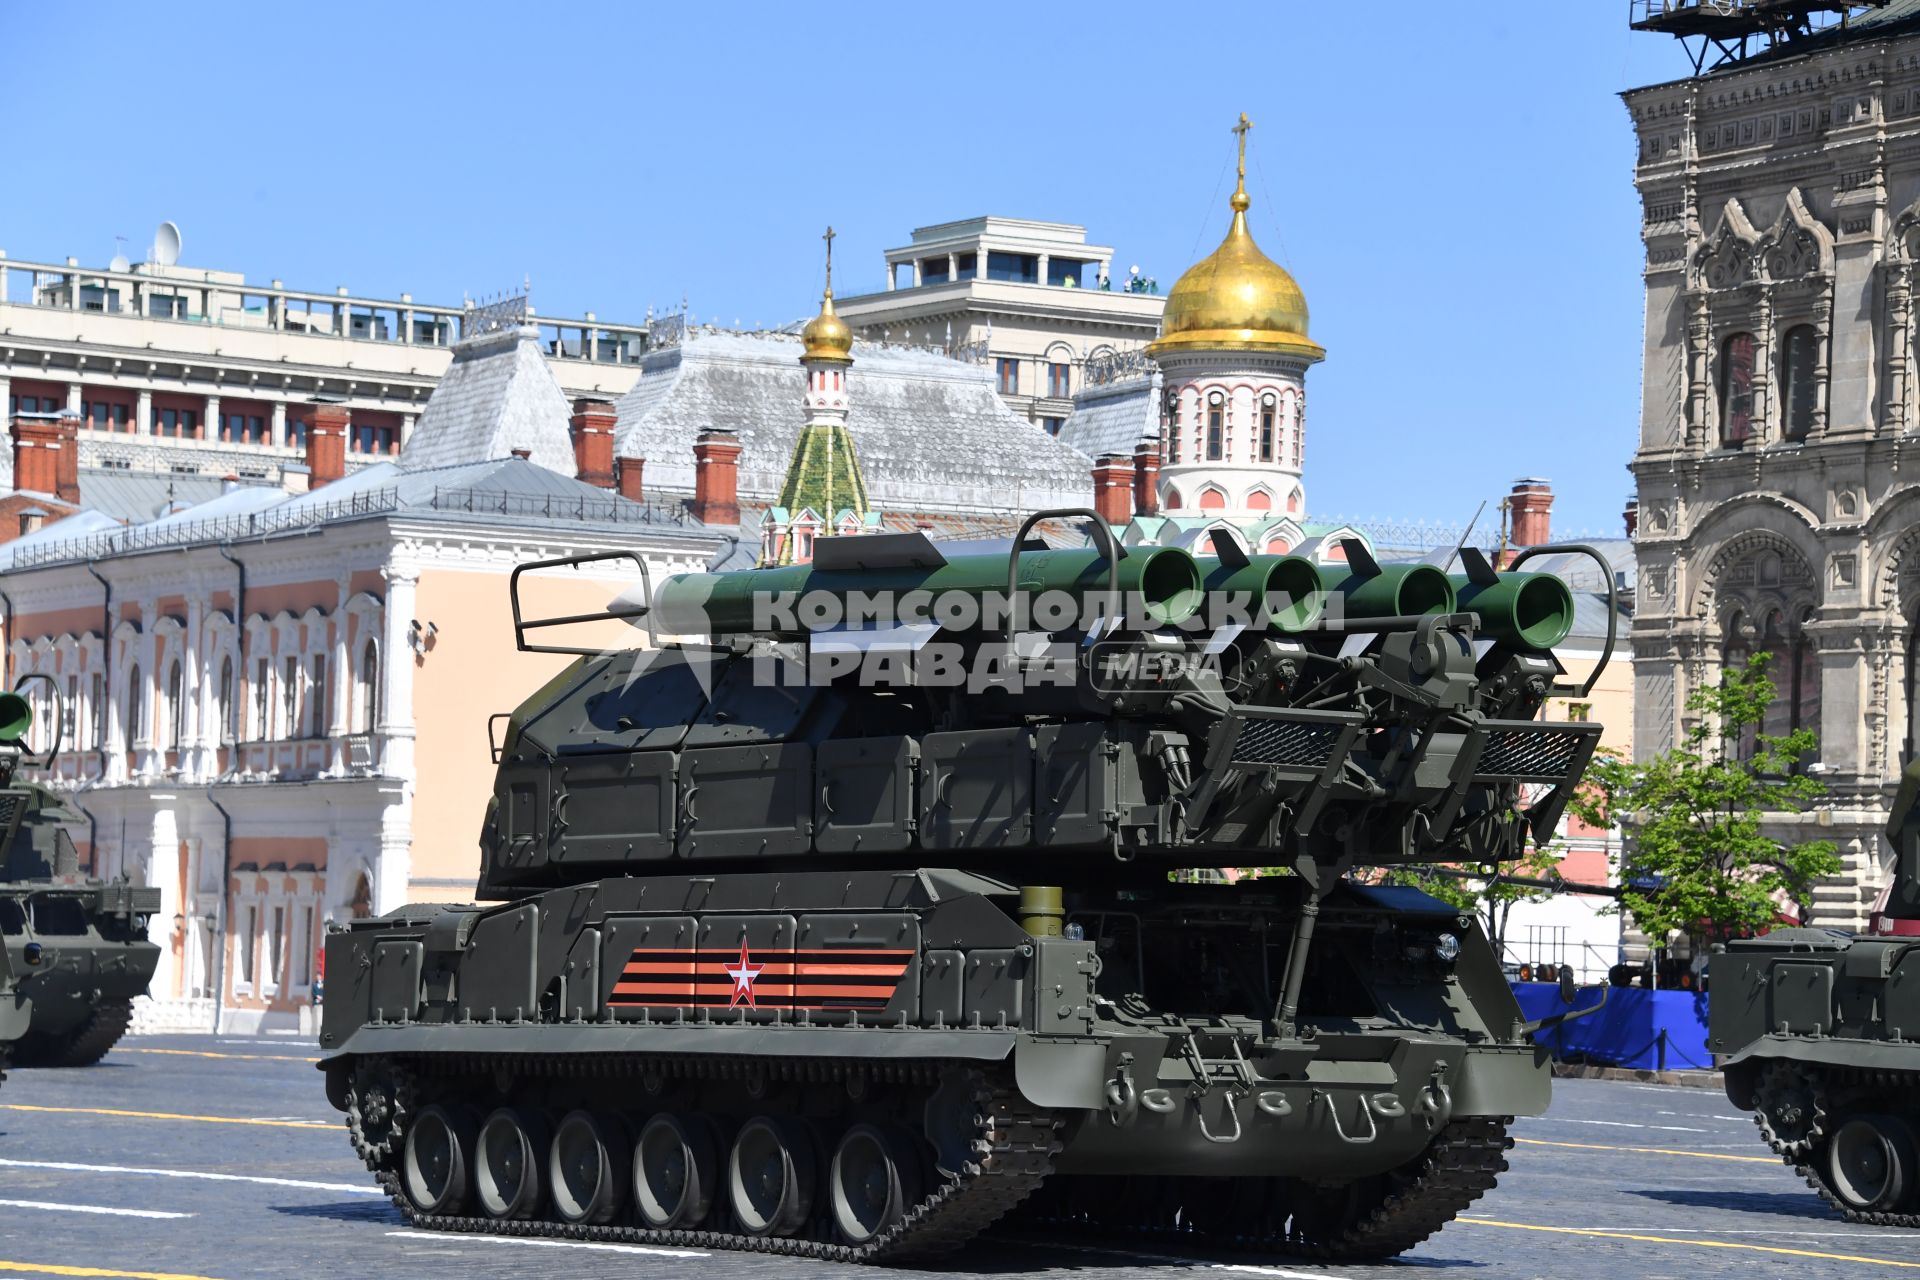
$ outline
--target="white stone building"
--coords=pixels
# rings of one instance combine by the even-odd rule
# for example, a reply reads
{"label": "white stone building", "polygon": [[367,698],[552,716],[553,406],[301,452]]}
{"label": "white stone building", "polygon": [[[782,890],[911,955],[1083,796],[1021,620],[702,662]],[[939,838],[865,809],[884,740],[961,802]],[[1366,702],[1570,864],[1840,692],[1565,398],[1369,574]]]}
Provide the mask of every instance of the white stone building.
{"label": "white stone building", "polygon": [[1882,829],[1895,773],[1914,750],[1920,614],[1920,490],[1910,461],[1920,424],[1913,272],[1920,257],[1920,1],[1897,0],[1847,23],[1687,79],[1626,92],[1636,138],[1646,260],[1644,389],[1637,454],[1639,599],[1634,625],[1637,750],[1654,753],[1675,743],[1684,726],[1686,696],[1753,651],[1771,652],[1778,695],[1766,729],[1814,728],[1832,803],[1774,824],[1779,838],[1838,840],[1846,870],[1817,893],[1818,923],[1858,928],[1884,878]]}

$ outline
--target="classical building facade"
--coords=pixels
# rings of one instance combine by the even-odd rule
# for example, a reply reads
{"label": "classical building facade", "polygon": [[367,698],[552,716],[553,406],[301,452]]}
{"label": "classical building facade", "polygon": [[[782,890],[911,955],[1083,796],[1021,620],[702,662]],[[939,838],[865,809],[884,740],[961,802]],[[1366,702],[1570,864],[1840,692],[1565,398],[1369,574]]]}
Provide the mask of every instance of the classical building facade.
{"label": "classical building facade", "polygon": [[932,345],[989,368],[999,397],[1019,415],[1056,434],[1072,411],[1072,397],[1084,387],[1088,367],[1120,352],[1137,351],[1156,336],[1164,302],[1156,283],[1132,270],[1122,280],[1114,277],[1112,248],[1087,243],[1085,226],[987,215],[914,229],[910,244],[885,250],[886,289],[842,298],[839,311],[862,339]]}
{"label": "classical building facade", "polygon": [[[349,470],[398,454],[452,359],[452,346],[487,323],[488,308],[356,295],[345,289],[316,292],[248,282],[242,273],[179,265],[177,237],[139,264],[118,259],[104,268],[0,256],[0,398],[10,422],[19,415],[77,414],[82,465],[167,477],[201,497],[226,474],[272,482],[303,459],[302,410],[317,399],[339,404],[347,413],[346,459]],[[615,399],[632,385],[647,338],[647,325],[533,315],[537,352],[567,398]],[[10,459],[0,455],[0,487],[7,484]]]}
{"label": "classical building facade", "polygon": [[[617,494],[610,404],[568,403],[539,353],[540,331],[524,323],[462,340],[404,455],[345,472],[340,405],[297,406],[290,414],[307,428],[300,479],[312,488],[230,483],[218,494],[127,519],[94,507],[89,494],[119,477],[77,465],[78,432],[14,423],[17,474],[53,488],[72,475],[69,504],[38,488],[6,495],[6,501],[50,504],[62,515],[15,537],[0,527],[0,687],[34,671],[54,677],[66,716],[65,747],[41,778],[64,791],[88,823],[72,834],[96,874],[133,876],[163,891],[153,930],[163,961],[137,1017],[148,1028],[294,1026],[310,1002],[316,946],[327,919],[388,911],[410,900],[467,900],[473,890],[477,838],[492,786],[488,720],[551,677],[566,659],[518,650],[507,604],[508,574],[525,561],[599,551],[637,555],[659,576],[704,567],[739,544],[737,529],[699,522],[682,503],[648,505]],[[528,617],[593,613],[634,580],[617,560],[595,568],[528,574],[520,584]],[[631,631],[614,623],[586,643],[631,643]]]}
{"label": "classical building facade", "polygon": [[1764,729],[1818,731],[1816,762],[1833,798],[1813,814],[1780,816],[1772,827],[1781,839],[1824,837],[1839,842],[1846,870],[1817,892],[1817,922],[1858,928],[1884,878],[1882,828],[1895,775],[1916,746],[1916,619],[1920,617],[1920,489],[1913,462],[1920,417],[1913,274],[1920,255],[1920,4],[1902,0],[1837,28],[1691,78],[1625,93],[1636,136],[1647,293],[1640,438],[1632,466],[1638,488],[1638,603],[1633,626],[1637,750],[1654,753],[1674,744],[1686,727],[1686,697],[1753,652],[1770,652],[1778,694]]}

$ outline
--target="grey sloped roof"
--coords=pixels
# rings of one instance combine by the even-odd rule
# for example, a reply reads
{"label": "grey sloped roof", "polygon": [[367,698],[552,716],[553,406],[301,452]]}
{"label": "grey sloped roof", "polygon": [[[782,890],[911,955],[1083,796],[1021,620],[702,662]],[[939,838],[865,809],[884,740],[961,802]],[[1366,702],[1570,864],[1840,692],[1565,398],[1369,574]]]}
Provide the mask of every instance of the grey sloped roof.
{"label": "grey sloped roof", "polygon": [[109,532],[121,527],[120,522],[101,512],[83,509],[68,517],[45,525],[37,531],[0,544],[0,570],[11,568],[16,562],[17,557],[38,547],[76,537]]}
{"label": "grey sloped roof", "polygon": [[[79,473],[80,505],[124,523],[144,523],[163,516],[170,504],[193,507],[223,495],[224,482],[221,477],[203,474],[134,471],[109,468],[83,468]],[[235,491],[241,493],[278,495],[278,488],[252,484]]]}
{"label": "grey sloped roof", "polygon": [[[850,429],[874,504],[884,511],[995,512],[1091,504],[1091,460],[1008,410],[995,393],[989,370],[930,352],[856,341],[849,378]],[[675,346],[647,354],[638,383],[618,404],[617,454],[645,459],[648,490],[676,493],[693,491],[695,439],[706,428],[732,428],[742,447],[737,485],[742,500],[770,502],[779,494],[804,417],[800,339],[779,333],[725,333],[695,330]]]}
{"label": "grey sloped roof", "polygon": [[452,362],[435,387],[400,458],[408,468],[429,468],[508,457],[515,448],[529,450],[531,462],[572,477],[576,470],[569,430],[571,406],[540,351],[536,327],[523,326],[471,338],[454,346]]}
{"label": "grey sloped roof", "polygon": [[1157,371],[1083,389],[1074,396],[1074,407],[1057,439],[1094,459],[1104,454],[1132,454],[1140,441],[1157,441],[1159,434],[1158,407],[1161,376]]}

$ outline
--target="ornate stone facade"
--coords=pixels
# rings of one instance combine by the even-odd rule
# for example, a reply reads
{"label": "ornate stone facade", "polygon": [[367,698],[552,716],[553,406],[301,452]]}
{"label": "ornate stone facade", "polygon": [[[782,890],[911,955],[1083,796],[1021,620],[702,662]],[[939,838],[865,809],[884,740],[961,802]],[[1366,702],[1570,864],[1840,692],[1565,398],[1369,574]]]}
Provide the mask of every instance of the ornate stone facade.
{"label": "ornate stone facade", "polygon": [[1782,838],[1822,836],[1839,842],[1845,873],[1817,892],[1816,922],[1859,928],[1885,876],[1884,822],[1895,773],[1915,747],[1917,631],[1920,605],[1920,437],[1916,437],[1914,270],[1920,255],[1920,29],[1907,22],[1836,35],[1804,52],[1625,94],[1640,145],[1635,180],[1643,200],[1646,306],[1641,435],[1632,467],[1637,482],[1639,585],[1633,631],[1638,751],[1660,752],[1683,732],[1686,696],[1750,652],[1769,651],[1778,693],[1767,729],[1810,726],[1820,734],[1817,762],[1833,796],[1829,807],[1778,821]]}

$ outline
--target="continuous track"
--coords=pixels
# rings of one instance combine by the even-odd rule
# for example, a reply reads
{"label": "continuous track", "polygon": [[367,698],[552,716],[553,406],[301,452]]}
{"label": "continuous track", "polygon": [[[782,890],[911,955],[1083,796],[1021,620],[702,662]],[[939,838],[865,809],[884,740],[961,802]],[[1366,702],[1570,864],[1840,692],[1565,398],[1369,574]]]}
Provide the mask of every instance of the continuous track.
{"label": "continuous track", "polygon": [[1211,1179],[1163,1177],[1129,1179],[1124,1197],[1110,1195],[1111,1179],[1061,1179],[1020,1211],[1015,1221],[1043,1224],[1051,1230],[1096,1233],[1104,1238],[1127,1237],[1178,1241],[1191,1246],[1331,1261],[1375,1259],[1398,1255],[1428,1238],[1492,1187],[1507,1165],[1504,1153],[1514,1145],[1506,1133],[1507,1118],[1473,1118],[1448,1124],[1422,1155],[1402,1168],[1337,1188],[1315,1190],[1288,1178]]}
{"label": "continuous track", "polygon": [[[1846,1204],[1828,1182],[1819,1163],[1815,1161],[1811,1144],[1785,1142],[1775,1133],[1763,1108],[1755,1107],[1754,1119],[1769,1147],[1836,1212],[1849,1222],[1889,1227],[1920,1228],[1920,1213],[1902,1213],[1856,1209]],[[1835,1129],[1845,1116],[1836,1114],[1828,1099],[1845,1095],[1879,1095],[1896,1098],[1920,1098],[1920,1072],[1876,1071],[1837,1067],[1821,1067],[1811,1079],[1822,1096],[1823,1131]],[[1901,1110],[1900,1105],[1851,1107],[1855,1111]]]}
{"label": "continuous track", "polygon": [[[843,1262],[890,1262],[939,1256],[963,1246],[1035,1190],[1051,1170],[1059,1117],[1025,1105],[1006,1080],[967,1064],[974,1113],[969,1155],[957,1177],[944,1180],[881,1236],[859,1247],[824,1238],[764,1236],[713,1228],[658,1230],[632,1225],[589,1225],[543,1220],[423,1214],[405,1197],[397,1171],[398,1134],[370,1135],[359,1128],[357,1099],[349,1111],[349,1127],[355,1146],[408,1221],[423,1229],[702,1248],[736,1249]],[[500,1070],[526,1075],[610,1077],[618,1075],[708,1081],[749,1079],[747,1066],[695,1058],[640,1060],[608,1057],[539,1062],[522,1059],[423,1060],[404,1067],[412,1076],[399,1091],[409,1105],[431,1101],[435,1076],[452,1072],[469,1075]],[[888,1083],[915,1084],[931,1090],[939,1082],[940,1064],[901,1064],[891,1069],[870,1063],[769,1061],[752,1064],[766,1078],[818,1084],[838,1083],[855,1071],[869,1072]]]}
{"label": "continuous track", "polygon": [[[1476,1118],[1450,1123],[1421,1155],[1401,1168],[1330,1189],[1279,1178],[1065,1177],[1048,1180],[1066,1116],[1025,1104],[1003,1072],[976,1064],[831,1061],[719,1061],[702,1058],[591,1057],[549,1060],[428,1056],[382,1063],[379,1088],[357,1083],[348,1096],[348,1129],[356,1149],[409,1222],[422,1229],[711,1249],[735,1249],[844,1262],[891,1263],[950,1254],[1005,1217],[1017,1228],[1177,1242],[1184,1247],[1256,1252],[1267,1255],[1340,1261],[1394,1256],[1422,1242],[1493,1186],[1512,1144],[1502,1118]],[[839,1242],[819,1213],[796,1236],[755,1235],[736,1229],[722,1202],[702,1228],[658,1230],[628,1223],[601,1225],[423,1212],[407,1198],[398,1172],[408,1117],[473,1080],[630,1080],[635,1091],[685,1085],[785,1083],[840,1088],[855,1076],[928,1095],[957,1072],[964,1083],[971,1123],[957,1176],[944,1176],[885,1233],[862,1246]]]}
{"label": "continuous track", "polygon": [[15,1047],[14,1056],[20,1066],[55,1067],[82,1067],[97,1064],[125,1034],[131,1022],[132,1012],[131,1001],[108,1001],[94,1008],[82,1024],[59,1038],[37,1036],[31,1030]]}

